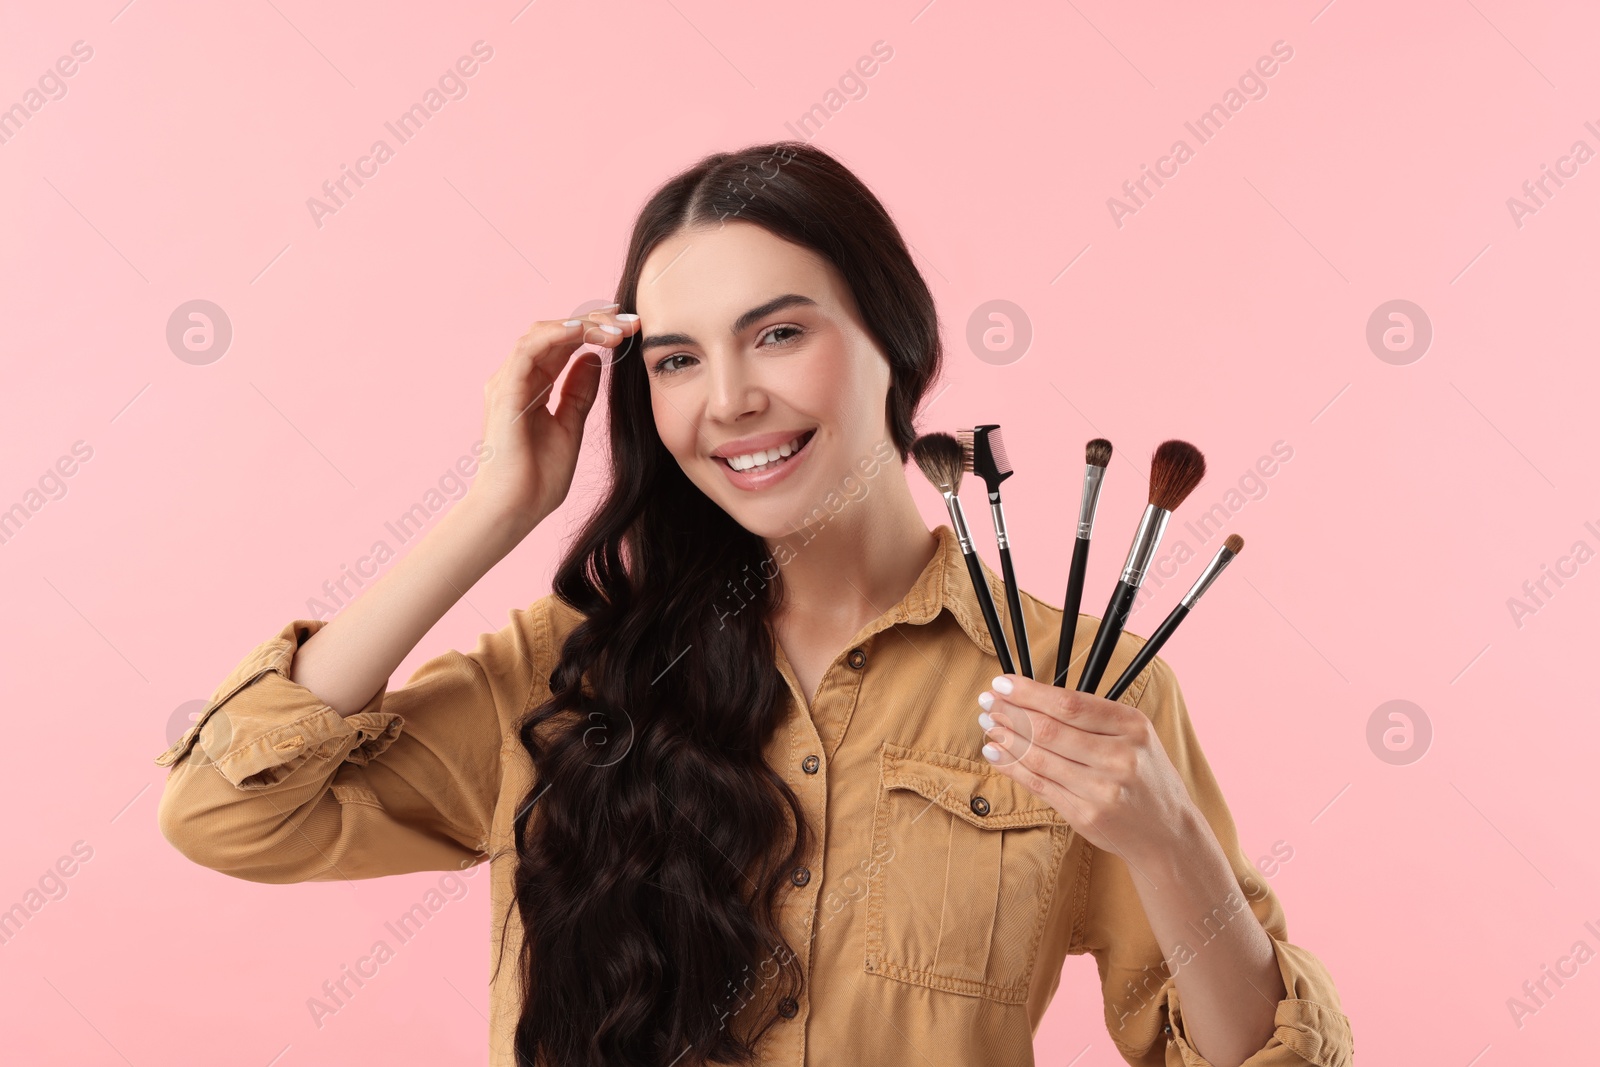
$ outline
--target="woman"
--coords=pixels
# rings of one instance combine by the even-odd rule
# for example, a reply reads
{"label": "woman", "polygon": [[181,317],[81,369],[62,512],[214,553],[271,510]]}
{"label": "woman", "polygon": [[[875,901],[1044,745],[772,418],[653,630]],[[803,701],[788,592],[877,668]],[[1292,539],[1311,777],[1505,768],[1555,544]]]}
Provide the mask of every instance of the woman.
{"label": "woman", "polygon": [[[1333,983],[1317,957],[1285,941],[1284,913],[1245,857],[1168,665],[1157,657],[1118,703],[996,673],[998,663],[950,527],[926,528],[905,479],[914,415],[940,371],[941,345],[932,297],[880,201],[837,161],[804,143],[782,142],[708,157],[659,188],[637,219],[614,304],[581,320],[536,322],[485,388],[486,459],[469,492],[402,561],[331,621],[294,620],[250,654],[217,691],[198,725],[156,761],[171,768],[160,810],[162,832],[193,861],[237,877],[273,883],[462,869],[490,859],[495,955],[491,1031],[494,1064],[1024,1064],[1067,954],[1092,953],[1099,967],[1109,1033],[1130,1064],[1347,1064],[1352,1043]],[[391,692],[391,672],[452,604],[564,500],[607,362],[611,481],[559,564],[552,591],[468,653],[444,652]],[[1024,597],[1037,676],[1052,677],[1061,611]],[[1125,634],[1106,676],[1115,678],[1142,640]],[[1098,620],[1078,618],[1078,647],[1087,648]]]}

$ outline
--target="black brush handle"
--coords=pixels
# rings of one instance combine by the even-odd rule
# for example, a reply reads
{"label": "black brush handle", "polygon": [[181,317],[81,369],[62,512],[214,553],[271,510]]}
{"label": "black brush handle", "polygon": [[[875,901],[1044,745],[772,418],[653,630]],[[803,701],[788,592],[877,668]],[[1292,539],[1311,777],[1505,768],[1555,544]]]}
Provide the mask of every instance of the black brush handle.
{"label": "black brush handle", "polygon": [[1077,691],[1093,693],[1100,681],[1122,631],[1138,589],[1125,581],[1119,581],[1102,618],[1077,687]]}
{"label": "black brush handle", "polygon": [[982,571],[976,552],[964,554],[975,592],[1002,668],[1002,673],[1015,673],[1015,669],[1002,627],[993,600],[989,587]]}
{"label": "black brush handle", "polygon": [[1065,680],[1070,668],[1077,621],[1080,612],[1081,600],[1090,544],[1090,538],[1078,537],[1075,542],[1063,610],[1062,625],[1058,642],[1055,677],[1053,683],[1057,687],[1065,687]]}
{"label": "black brush handle", "polygon": [[1137,676],[1149,663],[1191,610],[1180,603],[1170,613],[1135,656],[1128,666],[1106,694],[1106,699],[1115,701],[1121,696]]}
{"label": "black brush handle", "polygon": [[999,550],[1010,618],[1017,646],[1017,656],[1023,675],[1030,679],[1034,678],[1030,652],[1018,586],[1015,577],[1010,551],[1008,547]]}

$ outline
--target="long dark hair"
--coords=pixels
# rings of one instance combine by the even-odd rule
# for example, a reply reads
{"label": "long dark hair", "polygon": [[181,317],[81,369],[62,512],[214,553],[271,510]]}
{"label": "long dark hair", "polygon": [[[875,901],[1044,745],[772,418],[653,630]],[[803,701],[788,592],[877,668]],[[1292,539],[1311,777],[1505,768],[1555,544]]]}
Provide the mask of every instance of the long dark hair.
{"label": "long dark hair", "polygon": [[[632,351],[637,335],[615,354],[608,372],[610,475],[606,494],[568,547],[553,580],[553,594],[585,616],[568,635],[550,677],[551,699],[530,710],[518,733],[534,767],[534,785],[517,807],[515,897],[525,934],[518,960],[524,1001],[514,1045],[524,1067],[632,1067],[749,1062],[781,999],[799,995],[804,977],[776,919],[780,898],[813,841],[796,796],[762,756],[788,700],[767,620],[782,598],[781,575],[751,584],[749,576],[770,573],[765,541],[742,527],[689,481],[655,430],[645,361]],[[709,155],[658,188],[638,216],[615,297],[622,311],[634,310],[640,270],[657,244],[682,230],[745,220],[821,255],[840,272],[893,374],[885,415],[902,463],[908,455],[917,405],[941,367],[942,349],[933,298],[888,213],[868,188],[837,160],[804,142],[786,141]]]}

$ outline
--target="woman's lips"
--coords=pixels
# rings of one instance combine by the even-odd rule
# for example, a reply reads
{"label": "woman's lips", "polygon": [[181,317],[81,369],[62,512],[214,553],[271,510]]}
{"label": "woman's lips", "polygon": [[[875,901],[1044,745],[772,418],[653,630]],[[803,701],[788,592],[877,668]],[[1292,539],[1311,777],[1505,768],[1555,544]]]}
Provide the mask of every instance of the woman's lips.
{"label": "woman's lips", "polygon": [[723,459],[714,457],[713,461],[736,487],[748,490],[767,488],[786,478],[809,456],[810,446],[817,434],[814,429],[804,435],[799,449],[764,469],[754,469],[742,471],[735,470]]}

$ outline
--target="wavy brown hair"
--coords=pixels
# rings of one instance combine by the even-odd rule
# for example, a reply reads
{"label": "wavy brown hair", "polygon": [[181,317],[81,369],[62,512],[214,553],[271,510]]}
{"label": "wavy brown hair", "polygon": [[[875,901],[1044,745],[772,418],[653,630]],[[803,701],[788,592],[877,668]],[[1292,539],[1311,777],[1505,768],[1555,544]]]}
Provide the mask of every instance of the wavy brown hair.
{"label": "wavy brown hair", "polygon": [[[750,1062],[780,999],[799,995],[804,978],[776,917],[793,869],[807,861],[812,839],[796,795],[763,758],[763,748],[784,715],[789,692],[777,667],[769,616],[782,600],[781,576],[762,584],[736,613],[719,607],[719,598],[767,560],[765,541],[742,527],[689,480],[655,431],[647,372],[634,335],[617,350],[608,373],[610,476],[605,494],[567,549],[553,580],[553,594],[585,617],[567,636],[550,677],[551,698],[530,710],[518,733],[534,767],[534,784],[518,805],[514,902],[526,931],[518,958],[523,1001],[514,1041],[520,1063],[532,1067],[633,1067]],[[656,245],[683,230],[743,220],[825,257],[849,285],[863,322],[892,367],[886,418],[902,464],[915,437],[913,413],[941,367],[942,349],[933,298],[889,214],[865,185],[833,157],[800,141],[782,141],[708,156],[656,189],[636,220],[615,298],[621,311],[634,311],[641,268]]]}

